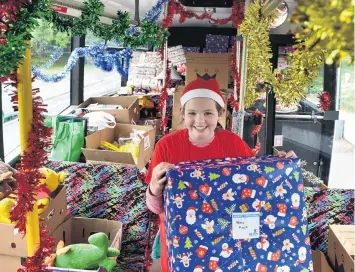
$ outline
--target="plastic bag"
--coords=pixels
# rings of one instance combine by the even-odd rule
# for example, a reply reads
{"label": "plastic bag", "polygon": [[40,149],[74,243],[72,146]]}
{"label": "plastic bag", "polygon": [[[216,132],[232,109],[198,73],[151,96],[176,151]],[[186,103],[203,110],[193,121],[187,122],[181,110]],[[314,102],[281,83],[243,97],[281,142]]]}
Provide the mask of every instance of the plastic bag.
{"label": "plastic bag", "polygon": [[105,112],[98,111],[96,112],[91,112],[86,114],[85,117],[88,118],[88,126],[90,131],[94,131],[101,130],[107,128],[114,128],[116,125],[115,117],[110,114]]}

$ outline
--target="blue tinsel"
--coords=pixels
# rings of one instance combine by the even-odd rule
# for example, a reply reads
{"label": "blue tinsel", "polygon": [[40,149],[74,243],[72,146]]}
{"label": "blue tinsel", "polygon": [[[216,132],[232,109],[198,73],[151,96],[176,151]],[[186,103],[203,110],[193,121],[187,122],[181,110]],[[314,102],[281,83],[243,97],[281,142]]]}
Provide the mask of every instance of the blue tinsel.
{"label": "blue tinsel", "polygon": [[[158,0],[158,1],[155,6],[151,7],[153,8],[147,12],[143,20],[145,19],[154,22],[156,22],[160,15],[163,9],[164,5],[168,3],[168,0]],[[132,26],[128,31],[128,35],[132,35],[136,33],[138,30],[136,27]]]}
{"label": "blue tinsel", "polygon": [[40,46],[44,48],[43,52],[44,51],[49,51],[50,57],[50,59],[44,64],[39,67],[39,69],[47,69],[54,65],[59,59],[63,54],[64,51],[62,47],[51,45],[48,42],[44,41],[37,41],[37,42]]}
{"label": "blue tinsel", "polygon": [[[79,58],[87,56],[94,58],[94,65],[104,71],[108,72],[112,71],[115,65],[117,71],[123,76],[128,76],[129,64],[132,57],[132,49],[126,48],[118,52],[111,52],[105,55],[106,46],[92,46],[84,48],[76,48],[71,54],[66,65],[61,73],[53,74],[51,75],[43,73],[41,70],[34,66],[32,66],[32,70],[33,76],[36,76],[36,78],[46,82],[58,82],[65,78],[65,76],[69,73],[76,63]],[[123,67],[121,63],[123,57]]]}

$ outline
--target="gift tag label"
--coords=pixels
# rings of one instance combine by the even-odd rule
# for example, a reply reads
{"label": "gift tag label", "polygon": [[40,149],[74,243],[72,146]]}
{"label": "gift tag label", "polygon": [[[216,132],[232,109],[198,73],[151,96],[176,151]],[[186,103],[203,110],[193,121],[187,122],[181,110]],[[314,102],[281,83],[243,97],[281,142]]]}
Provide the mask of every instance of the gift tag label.
{"label": "gift tag label", "polygon": [[246,239],[259,238],[260,234],[260,213],[258,212],[248,212],[244,213],[233,213],[232,218],[232,223],[233,239]]}
{"label": "gift tag label", "polygon": [[150,146],[150,141],[149,136],[145,136],[144,139],[144,150],[147,150]]}

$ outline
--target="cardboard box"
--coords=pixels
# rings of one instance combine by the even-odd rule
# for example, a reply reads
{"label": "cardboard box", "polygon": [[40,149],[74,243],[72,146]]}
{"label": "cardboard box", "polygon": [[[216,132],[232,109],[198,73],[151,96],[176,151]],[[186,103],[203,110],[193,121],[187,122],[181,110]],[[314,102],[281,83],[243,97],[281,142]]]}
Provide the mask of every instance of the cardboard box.
{"label": "cardboard box", "polygon": [[186,66],[187,70],[186,75],[186,84],[197,78],[197,74],[202,76],[206,73],[211,76],[216,74],[216,78],[219,84],[221,89],[228,89],[229,72],[229,68],[231,57],[230,53],[217,54],[219,53],[186,53],[186,60],[187,58]]}
{"label": "cardboard box", "polygon": [[[23,264],[27,255],[27,245],[26,238],[19,234],[14,236],[14,225],[0,223],[0,232],[1,236],[0,251],[0,271],[12,272],[16,272],[19,267]],[[66,186],[60,185],[55,192],[52,193],[50,204],[49,208],[42,214],[39,216],[45,220],[45,223],[50,231],[54,231],[60,224],[65,218],[67,214]]]}
{"label": "cardboard box", "polygon": [[[88,239],[90,235],[100,232],[104,232],[108,237],[110,241],[110,247],[121,249],[122,233],[122,223],[117,221],[102,219],[85,218],[77,217],[71,217],[66,221],[61,224],[51,235],[55,238],[57,243],[61,240],[63,240],[65,245],[75,244],[80,243],[88,243]],[[103,269],[93,270],[80,270],[64,268],[48,267],[48,271],[56,272],[59,271],[63,272],[64,271],[68,272],[73,271],[103,271]]]}
{"label": "cardboard box", "polygon": [[355,225],[329,225],[328,250],[328,255],[330,259],[332,265],[336,271],[343,271],[347,272],[354,271],[355,261],[354,263],[355,247]]}
{"label": "cardboard box", "polygon": [[[10,224],[6,224],[0,223],[0,232],[1,236],[0,251],[0,255],[5,255],[23,257],[27,257],[27,247],[26,238],[21,235],[14,235],[14,225]],[[57,228],[59,224],[63,221],[67,213],[66,187],[62,185],[60,185],[54,194],[54,198],[50,200],[49,208],[39,217],[45,219],[44,223],[47,225],[49,230],[52,231]]]}
{"label": "cardboard box", "polygon": [[[107,128],[96,132],[86,137],[86,148],[82,148],[82,151],[84,154],[87,162],[96,163],[119,163],[135,165],[137,166],[139,170],[143,169],[150,159],[154,151],[155,137],[155,129],[150,126],[142,126],[123,124],[118,124],[113,128]],[[140,142],[139,146],[138,159],[133,158],[132,154],[127,152],[121,152],[106,150],[99,150],[102,141],[106,141],[112,143],[120,137],[128,137],[133,130],[134,129],[146,131],[144,134],[144,139]]]}
{"label": "cardboard box", "polygon": [[[175,91],[173,96],[173,100],[172,121],[172,129],[173,131],[183,129],[185,128],[184,124],[181,119],[181,104],[180,100],[183,90],[184,86],[179,86]],[[222,126],[224,128],[226,128],[226,121],[227,107],[227,103],[225,103],[225,107],[224,108],[225,110],[222,116],[220,117],[219,122]],[[221,90],[222,93],[226,102],[227,102],[227,95],[225,90]]]}
{"label": "cardboard box", "polygon": [[17,272],[18,268],[20,268],[25,262],[26,258],[23,258],[16,256],[0,255],[0,271],[3,272]]}
{"label": "cardboard box", "polygon": [[131,124],[132,120],[136,123],[139,119],[139,103],[137,97],[125,96],[118,96],[112,97],[106,96],[108,97],[93,97],[88,99],[78,106],[78,108],[87,108],[91,104],[95,104],[95,103],[107,105],[120,105],[125,109],[90,109],[90,111],[101,111],[109,113],[115,117],[116,122],[120,123]]}
{"label": "cardboard box", "polygon": [[321,251],[317,250],[312,250],[313,271],[314,272],[333,272],[333,270],[330,266],[325,256]]}

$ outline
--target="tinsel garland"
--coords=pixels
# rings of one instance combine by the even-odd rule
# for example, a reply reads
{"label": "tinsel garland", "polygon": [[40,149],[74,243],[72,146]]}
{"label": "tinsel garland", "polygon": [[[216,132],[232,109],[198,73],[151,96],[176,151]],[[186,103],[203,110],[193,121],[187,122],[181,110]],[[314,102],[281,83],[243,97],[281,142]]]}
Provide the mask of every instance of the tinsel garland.
{"label": "tinsel garland", "polygon": [[246,83],[245,106],[247,108],[251,106],[261,94],[256,92],[256,85],[262,83],[266,83],[272,86],[271,90],[273,91],[278,102],[285,105],[291,105],[306,97],[306,89],[311,87],[312,82],[318,76],[318,69],[323,63],[323,52],[313,51],[311,47],[307,47],[306,42],[300,42],[294,46],[295,51],[289,55],[290,66],[282,70],[281,75],[276,68],[273,73],[270,59],[272,56],[270,47],[269,34],[270,27],[276,15],[275,13],[267,17],[261,15],[261,4],[257,2],[249,6],[244,20],[240,27],[240,31],[243,36],[247,37],[248,41],[247,65],[248,69]]}
{"label": "tinsel garland", "polygon": [[237,113],[239,110],[239,104],[240,86],[240,78],[239,73],[237,69],[236,62],[236,44],[235,42],[232,48],[232,54],[231,58],[232,58],[230,65],[231,70],[232,74],[232,78],[233,78],[236,89],[236,91],[237,97],[234,97],[234,94],[232,95],[230,104],[231,108],[235,110]]}
{"label": "tinsel garland", "polygon": [[31,35],[30,34],[37,24],[36,19],[41,17],[49,11],[49,0],[10,0],[5,3],[0,4],[0,77],[7,77],[11,72],[15,70],[18,64],[24,57],[24,52],[28,45],[25,41],[30,39]]}
{"label": "tinsel garland", "polygon": [[[130,59],[132,58],[132,49],[126,48],[118,52],[112,52],[105,55],[106,46],[91,46],[84,48],[76,48],[71,54],[62,72],[50,75],[46,74],[37,68],[32,64],[32,72],[34,76],[39,79],[46,82],[57,82],[62,80],[71,70],[73,68],[80,57],[92,57],[94,60],[94,65],[99,68],[106,72],[111,72],[115,66],[117,71],[123,76],[127,76],[128,75]],[[122,68],[122,58],[124,59],[124,63]]]}
{"label": "tinsel garland", "polygon": [[[165,4],[167,4],[169,0],[158,0],[158,1],[155,6],[151,7],[153,8],[147,12],[143,20],[147,20],[153,23],[157,23],[156,22],[163,10]],[[131,35],[132,35],[138,32],[138,28],[134,26],[133,26],[129,29],[128,34]]]}
{"label": "tinsel garland", "polygon": [[[169,14],[166,19],[165,22],[166,25],[171,25],[174,15],[177,14],[180,16],[179,19],[180,24],[182,24],[188,19],[194,18],[198,20],[203,20],[207,19],[213,23],[219,25],[227,24],[228,22],[232,21],[235,28],[239,26],[242,21],[244,16],[244,12],[243,5],[241,5],[239,1],[235,0],[232,7],[232,14],[225,18],[216,19],[212,17],[212,14],[208,12],[205,12],[200,15],[196,13],[191,11],[187,11],[183,5],[178,1],[170,0],[168,6]],[[162,25],[166,28],[167,26]]]}
{"label": "tinsel garland", "polygon": [[45,63],[41,65],[38,69],[47,69],[53,66],[60,58],[63,55],[64,51],[62,47],[57,46],[53,46],[48,43],[49,42],[43,41],[39,41],[40,45],[46,48],[48,48],[48,47],[52,49],[49,53],[49,60]]}
{"label": "tinsel garland", "polygon": [[[15,227],[20,234],[26,235],[26,215],[33,210],[33,204],[36,199],[37,192],[40,181],[43,176],[39,170],[47,159],[47,154],[46,150],[51,146],[51,129],[44,126],[44,115],[47,111],[44,104],[42,104],[41,99],[38,95],[40,89],[33,89],[33,117],[30,131],[28,137],[28,149],[24,151],[20,159],[20,163],[17,169],[18,171],[16,175],[17,185],[17,194],[16,203],[11,211],[11,221],[16,222]],[[24,268],[19,269],[20,272],[32,272],[45,271],[44,265],[42,265],[44,258],[50,254],[51,250],[55,243],[53,238],[49,237],[49,232],[42,223],[40,226],[40,244],[36,252],[33,257],[27,259]],[[15,106],[18,106],[18,96],[17,89],[18,79],[16,73],[11,73],[6,83],[11,84],[14,90],[12,94],[12,100]]]}
{"label": "tinsel garland", "polygon": [[55,245],[55,240],[51,235],[50,237],[50,232],[46,226],[40,223],[40,246],[37,250],[34,256],[30,257],[27,257],[26,261],[23,265],[23,268],[19,268],[16,272],[48,272],[48,271],[45,265],[43,265],[43,261],[52,253],[52,249]]}
{"label": "tinsel garland", "polygon": [[255,89],[257,84],[260,80],[267,80],[272,74],[270,61],[272,54],[270,47],[269,33],[272,23],[276,17],[275,12],[266,17],[261,14],[261,5],[258,1],[249,6],[246,12],[244,20],[240,26],[239,30],[242,35],[247,38],[247,46],[248,50],[247,54],[246,65],[248,68],[246,81],[245,100],[245,108],[248,108],[253,105],[257,98],[261,96],[261,94],[257,93]]}
{"label": "tinsel garland", "polygon": [[326,111],[330,109],[331,107],[332,102],[332,98],[330,93],[326,91],[323,91],[322,93],[318,95],[319,101],[320,99],[320,104],[318,106],[322,111]]}
{"label": "tinsel garland", "polygon": [[257,142],[255,148],[252,150],[255,155],[256,155],[259,153],[261,146],[259,135],[258,135],[261,129],[264,122],[264,120],[262,112],[258,111],[254,111],[252,114],[252,116],[254,120],[255,126],[253,130],[251,135],[253,139],[256,135],[257,137]]}
{"label": "tinsel garland", "polygon": [[132,35],[137,32],[137,28],[130,27],[130,14],[127,12],[117,11],[117,19],[113,19],[111,25],[106,25],[100,22],[99,17],[102,14],[104,7],[100,0],[85,0],[83,9],[80,17],[75,18],[61,17],[57,12],[53,10],[45,16],[45,19],[53,24],[56,29],[63,32],[68,32],[74,35],[84,35],[90,30],[95,36],[104,40],[105,41],[120,41],[125,46],[133,49],[146,46],[148,44],[152,44],[155,48],[159,48],[167,39],[168,31],[164,30],[161,25],[155,22],[155,21],[160,13],[166,0],[157,2],[159,3],[157,4],[140,23],[140,33],[136,35]]}
{"label": "tinsel garland", "polygon": [[341,61],[347,58],[350,63],[354,63],[354,11],[355,1],[351,0],[340,1],[332,0],[315,0],[311,1],[303,0],[298,0],[296,6],[291,15],[291,22],[302,25],[294,31],[296,33],[296,37],[306,42],[306,47],[313,47],[313,50],[319,51],[326,50],[326,63],[329,64],[335,63],[339,65]]}

